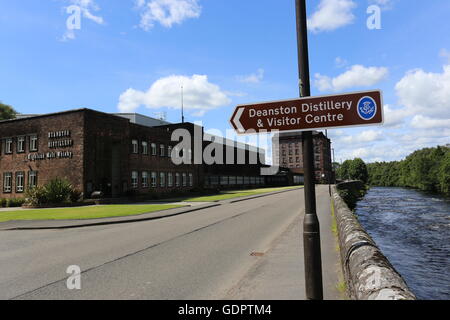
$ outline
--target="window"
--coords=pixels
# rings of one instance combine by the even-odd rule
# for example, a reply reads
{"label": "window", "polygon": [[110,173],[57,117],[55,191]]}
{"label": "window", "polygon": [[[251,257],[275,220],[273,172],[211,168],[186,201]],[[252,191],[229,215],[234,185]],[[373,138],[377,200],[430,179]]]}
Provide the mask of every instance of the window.
{"label": "window", "polygon": [[18,153],[22,153],[25,152],[25,137],[18,137],[17,140],[17,151]]}
{"label": "window", "polygon": [[12,145],[13,141],[12,138],[9,138],[5,140],[5,153],[7,154],[11,154],[12,152]]}
{"label": "window", "polygon": [[173,146],[168,146],[168,157],[171,157],[173,148],[171,147]]}
{"label": "window", "polygon": [[192,187],[193,187],[193,183],[194,185],[193,180],[193,175],[191,172],[189,175],[189,186]]}
{"label": "window", "polygon": [[228,185],[229,183],[229,181],[228,176],[221,176],[220,179],[220,185]]}
{"label": "window", "polygon": [[157,154],[157,147],[155,143],[153,143],[152,142],[151,147],[152,156],[156,156]]}
{"label": "window", "polygon": [[176,173],[176,187],[180,187],[180,174],[178,173]]}
{"label": "window", "polygon": [[142,141],[142,152],[144,155],[148,155],[148,142],[146,141]]}
{"label": "window", "polygon": [[24,176],[24,172],[17,172],[16,175],[16,191],[17,193],[21,193],[24,192],[24,183],[25,181]]}
{"label": "window", "polygon": [[144,188],[148,188],[149,184],[149,178],[148,173],[147,171],[143,171],[142,174],[142,187]]}
{"label": "window", "polygon": [[165,174],[166,173],[162,172],[160,174],[160,187],[164,188],[165,186]]}
{"label": "window", "polygon": [[132,171],[131,180],[131,185],[133,189],[137,189],[138,187],[138,172],[136,171]]}
{"label": "window", "polygon": [[152,188],[156,188],[157,186],[157,176],[156,172],[152,172],[151,175],[151,184]]}
{"label": "window", "polygon": [[38,151],[38,140],[37,135],[32,135],[34,136],[30,136],[30,138],[29,143],[30,143],[29,147],[30,151]]}
{"label": "window", "polygon": [[11,193],[12,191],[12,173],[9,172],[4,174],[4,190],[3,188],[4,193]]}
{"label": "window", "polygon": [[163,157],[165,156],[165,147],[162,143],[160,146],[160,156]]}
{"label": "window", "polygon": [[35,171],[30,171],[29,173],[28,182],[28,186],[31,188],[33,188],[37,186],[37,172]]}
{"label": "window", "polygon": [[168,187],[173,187],[173,173],[168,173]]}
{"label": "window", "polygon": [[186,173],[183,173],[182,176],[182,181],[183,187],[186,187],[187,185],[187,177]]}
{"label": "window", "polygon": [[138,149],[138,140],[132,140],[132,153],[134,154],[138,154],[139,150]]}

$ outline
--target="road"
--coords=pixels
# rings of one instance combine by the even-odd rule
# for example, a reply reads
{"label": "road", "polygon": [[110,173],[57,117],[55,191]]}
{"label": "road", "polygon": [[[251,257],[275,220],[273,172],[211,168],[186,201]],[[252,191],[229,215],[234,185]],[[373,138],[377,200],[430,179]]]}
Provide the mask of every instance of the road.
{"label": "road", "polygon": [[[143,222],[62,230],[0,231],[0,299],[211,299],[223,299],[230,289],[245,278],[247,273],[257,262],[258,257],[252,256],[252,252],[268,252],[273,244],[304,213],[303,190],[295,190],[283,193],[235,203],[226,203],[217,207],[168,218]],[[66,283],[68,277],[67,268],[72,265],[77,265],[82,269],[81,290],[68,290]],[[329,202],[328,189],[320,186],[317,193],[317,198]]]}

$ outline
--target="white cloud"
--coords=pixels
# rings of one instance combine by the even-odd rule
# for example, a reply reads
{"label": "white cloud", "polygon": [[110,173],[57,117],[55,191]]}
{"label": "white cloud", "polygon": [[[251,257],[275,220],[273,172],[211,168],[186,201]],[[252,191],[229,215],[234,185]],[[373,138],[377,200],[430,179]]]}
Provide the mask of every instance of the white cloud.
{"label": "white cloud", "polygon": [[265,73],[264,69],[261,69],[261,68],[256,71],[258,72],[249,75],[243,76],[237,76],[237,80],[240,82],[245,83],[254,83],[252,84],[260,83],[264,78],[264,73]]}
{"label": "white cloud", "polygon": [[409,114],[407,110],[403,108],[401,109],[394,109],[389,105],[385,105],[384,108],[384,125],[385,127],[394,128],[400,127],[404,122],[406,118],[411,115]]}
{"label": "white cloud", "polygon": [[208,111],[231,103],[229,97],[216,85],[209,82],[207,75],[194,75],[190,77],[178,75],[171,76],[162,78],[153,83],[149,90],[145,92],[130,88],[121,95],[119,99],[118,109],[122,112],[132,112],[142,105],[151,109],[168,108],[177,109],[181,109],[181,86],[183,86],[184,108],[192,111],[194,116],[202,116]]}
{"label": "white cloud", "polygon": [[[94,0],[68,0],[72,6],[77,6],[82,16],[83,17],[96,23],[101,25],[105,23],[103,17],[94,15],[93,12],[100,10],[100,7],[96,4]],[[62,38],[63,41],[71,40],[75,39],[75,30],[68,27],[65,33]]]}
{"label": "white cloud", "polygon": [[342,68],[348,65],[348,61],[340,57],[336,57],[335,60],[335,66],[338,68]]}
{"label": "white cloud", "polygon": [[441,49],[439,53],[439,56],[442,58],[444,58],[446,63],[450,64],[450,51],[449,51],[446,49]]}
{"label": "white cloud", "polygon": [[384,10],[388,10],[392,9],[394,0],[369,0],[370,5],[371,4],[374,4],[379,6]]}
{"label": "white cloud", "polygon": [[334,78],[333,78],[319,74],[320,73],[315,74],[315,86],[321,91],[333,91],[335,92],[354,87],[369,87],[374,85],[380,82],[386,78],[388,74],[388,69],[384,67],[365,67],[361,65],[355,65],[345,72]]}
{"label": "white cloud", "polygon": [[450,128],[450,119],[435,119],[423,116],[424,115],[417,115],[412,119],[411,124],[412,128],[421,129],[433,129],[446,128]]}
{"label": "white cloud", "polygon": [[339,143],[348,145],[361,144],[366,144],[369,142],[380,141],[383,139],[383,135],[380,131],[372,130],[367,130],[356,134],[349,135],[343,136],[336,138],[336,142]]}
{"label": "white cloud", "polygon": [[308,28],[315,33],[323,31],[331,31],[349,24],[353,22],[355,18],[352,11],[356,6],[355,2],[351,0],[321,0],[316,11],[314,12],[308,20]]}
{"label": "white cloud", "polygon": [[450,65],[446,65],[442,73],[428,73],[420,69],[410,71],[397,83],[395,88],[401,104],[407,108],[410,113],[425,115],[431,117],[436,117],[440,119],[445,118],[450,118]]}
{"label": "white cloud", "polygon": [[175,24],[180,24],[187,19],[200,17],[202,9],[197,0],[152,0],[148,1],[144,0],[136,0],[136,7],[142,11],[141,16],[140,26],[143,30],[148,31],[153,28],[156,21],[165,27],[170,28]]}

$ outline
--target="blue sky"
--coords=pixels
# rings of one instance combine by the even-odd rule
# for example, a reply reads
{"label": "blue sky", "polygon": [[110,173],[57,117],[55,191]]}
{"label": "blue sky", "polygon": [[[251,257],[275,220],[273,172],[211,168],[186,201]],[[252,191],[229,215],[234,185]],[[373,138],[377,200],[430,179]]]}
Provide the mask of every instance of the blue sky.
{"label": "blue sky", "polygon": [[[0,40],[3,45],[0,51],[0,100],[15,107],[20,113],[44,113],[86,107],[106,112],[137,112],[152,116],[160,112],[167,112],[167,121],[176,122],[180,120],[180,92],[182,83],[185,93],[186,118],[189,122],[201,121],[205,127],[224,131],[231,128],[228,121],[237,104],[294,98],[298,96],[297,81],[297,61],[294,0],[120,0],[22,0],[0,2]],[[381,127],[329,130],[337,161],[361,156],[365,161],[399,160],[416,149],[450,142],[450,0],[421,1],[417,0],[307,0],[308,9],[312,94],[318,95],[376,89],[383,89],[386,123]],[[366,11],[371,4],[381,8],[381,29],[369,30],[366,23],[369,16]],[[67,21],[72,15],[66,9],[74,5],[81,11],[80,29],[68,29]]]}

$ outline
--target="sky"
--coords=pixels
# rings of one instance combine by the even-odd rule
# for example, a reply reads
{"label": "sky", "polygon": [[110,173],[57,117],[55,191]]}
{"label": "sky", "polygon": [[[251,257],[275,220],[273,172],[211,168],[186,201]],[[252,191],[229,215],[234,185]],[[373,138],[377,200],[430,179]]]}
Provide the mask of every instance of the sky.
{"label": "sky", "polygon": [[[181,86],[183,91],[186,120],[203,124],[206,129],[214,129],[224,135],[231,127],[229,120],[236,105],[266,101],[284,100],[298,97],[297,45],[294,0],[43,0],[26,0],[16,1],[0,0],[0,101],[13,106],[19,113],[48,113],[80,108],[90,108],[105,112],[135,112],[155,117],[165,114],[169,122],[181,122]],[[383,126],[334,129],[328,131],[337,162],[360,157],[367,162],[401,160],[416,149],[450,144],[450,0],[307,0],[312,96],[378,89],[383,90],[385,121]],[[374,20],[374,8],[380,12],[378,20]],[[267,154],[270,163],[270,147]]]}

